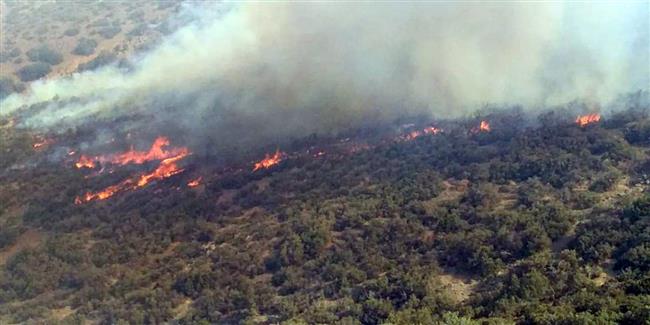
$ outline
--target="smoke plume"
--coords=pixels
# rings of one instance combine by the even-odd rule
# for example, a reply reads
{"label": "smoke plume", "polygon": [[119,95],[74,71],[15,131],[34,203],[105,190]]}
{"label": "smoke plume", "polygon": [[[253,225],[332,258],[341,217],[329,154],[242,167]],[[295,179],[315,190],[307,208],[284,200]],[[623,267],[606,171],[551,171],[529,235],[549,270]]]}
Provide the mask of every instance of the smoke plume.
{"label": "smoke plume", "polygon": [[62,78],[33,82],[26,93],[11,95],[2,102],[2,116],[40,102],[45,107],[21,122],[28,127],[54,127],[61,124],[73,125],[87,117],[105,117],[144,113],[189,132],[206,133],[221,141],[233,143],[337,131],[409,115],[428,114],[437,117],[451,117],[466,114],[485,104],[520,104],[530,108],[560,104],[578,98],[604,104],[620,93],[648,88],[650,63],[648,2],[577,4],[551,2],[545,3],[324,3],[254,2],[211,5],[198,11],[187,8],[194,18],[151,51],[133,59],[132,68],[126,70],[115,65]]}

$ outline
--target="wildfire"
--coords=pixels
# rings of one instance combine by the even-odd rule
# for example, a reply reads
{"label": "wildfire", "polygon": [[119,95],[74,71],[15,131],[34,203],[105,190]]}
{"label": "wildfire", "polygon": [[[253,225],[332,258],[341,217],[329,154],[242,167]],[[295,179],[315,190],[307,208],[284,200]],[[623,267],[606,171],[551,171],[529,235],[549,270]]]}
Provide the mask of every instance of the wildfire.
{"label": "wildfire", "polygon": [[132,149],[126,152],[119,154],[90,158],[82,154],[75,165],[78,168],[94,168],[97,162],[108,162],[113,164],[122,165],[131,163],[136,164],[142,164],[149,161],[156,160],[161,160],[157,168],[150,173],[143,174],[124,180],[118,184],[112,185],[98,192],[88,192],[84,195],[76,198],[74,203],[79,204],[95,200],[104,200],[120,192],[137,189],[145,186],[153,181],[170,177],[185,171],[179,167],[176,163],[192,153],[185,147],[167,149],[165,147],[169,146],[169,140],[164,137],[158,137],[154,142],[149,150],[145,152]]}
{"label": "wildfire", "polygon": [[163,148],[169,146],[170,142],[167,137],[160,137],[156,138],[149,151],[145,152],[132,149],[124,153],[113,156],[109,158],[109,161],[114,164],[124,165],[129,163],[142,164],[148,161],[165,159],[180,155],[187,155],[188,151],[187,148],[173,148],[169,150]]}
{"label": "wildfire", "polygon": [[173,176],[184,171],[184,170],[179,168],[176,164],[177,161],[184,158],[188,154],[181,154],[172,158],[168,158],[162,161],[161,162],[158,168],[151,173],[143,175],[140,177],[137,183],[137,186],[140,187],[144,186],[153,180],[158,180]]}
{"label": "wildfire", "polygon": [[81,168],[91,168],[91,169],[95,167],[95,163],[94,160],[91,159],[84,155],[81,155],[79,159],[75,164],[76,168],[80,169]]}
{"label": "wildfire", "polygon": [[202,179],[202,177],[198,177],[197,179],[191,180],[191,181],[187,183],[187,186],[192,188],[197,186],[201,184],[200,183]]}
{"label": "wildfire", "polygon": [[442,132],[442,129],[437,128],[432,126],[428,126],[430,127],[427,127],[422,130],[414,130],[401,137],[401,139],[409,141],[426,134],[427,135],[435,135]]}
{"label": "wildfire", "polygon": [[131,148],[130,150],[123,153],[95,157],[91,159],[83,155],[79,159],[79,161],[74,165],[78,168],[94,168],[95,162],[108,163],[119,165],[134,164],[142,164],[149,161],[167,159],[176,156],[189,154],[189,150],[185,147],[166,149],[170,144],[168,138],[162,136],[157,138],[156,138],[150,149],[147,151],[138,151]]}
{"label": "wildfire", "polygon": [[581,127],[584,127],[589,124],[595,123],[599,121],[601,117],[600,114],[596,113],[592,113],[592,114],[578,116],[575,122]]}
{"label": "wildfire", "polygon": [[432,126],[428,126],[430,127],[427,127],[423,130],[425,134],[429,134],[434,135],[442,132],[442,129],[437,128]]}
{"label": "wildfire", "polygon": [[42,138],[37,141],[39,142],[34,143],[33,146],[34,149],[39,149],[53,143],[55,141],[51,139],[44,139]]}
{"label": "wildfire", "polygon": [[152,181],[159,180],[173,176],[184,171],[184,169],[179,168],[176,163],[180,160],[186,157],[190,153],[183,153],[178,155],[161,161],[159,166],[152,172],[147,174],[143,174],[138,177],[125,180],[115,185],[110,186],[98,192],[88,192],[82,197],[78,197],[74,200],[76,204],[80,204],[84,202],[88,202],[94,200],[104,200],[114,195],[119,192],[136,189],[145,186]]}
{"label": "wildfire", "polygon": [[471,133],[488,132],[489,132],[492,130],[488,121],[482,120],[479,125],[471,129]]}
{"label": "wildfire", "polygon": [[422,135],[424,133],[418,130],[415,130],[410,132],[403,137],[406,140],[412,140]]}
{"label": "wildfire", "polygon": [[79,196],[75,198],[75,204],[80,204],[94,200],[104,200],[123,190],[131,188],[132,180],[128,179],[116,185],[110,186],[103,190],[98,192],[87,192],[83,197],[79,197]]}
{"label": "wildfire", "polygon": [[282,159],[285,154],[279,150],[275,150],[277,151],[272,155],[268,154],[266,154],[264,159],[254,164],[254,167],[252,171],[256,171],[263,168],[266,169],[278,164]]}

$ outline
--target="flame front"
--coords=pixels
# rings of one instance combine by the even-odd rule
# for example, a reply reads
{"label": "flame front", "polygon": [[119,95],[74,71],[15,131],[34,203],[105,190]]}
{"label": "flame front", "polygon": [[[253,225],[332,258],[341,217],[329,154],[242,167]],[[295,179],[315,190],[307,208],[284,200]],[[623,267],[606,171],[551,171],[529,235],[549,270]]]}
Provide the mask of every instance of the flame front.
{"label": "flame front", "polygon": [[75,164],[76,168],[80,169],[81,168],[91,168],[91,169],[95,167],[95,163],[93,159],[91,159],[84,155],[81,155],[79,159]]}
{"label": "flame front", "polygon": [[491,127],[488,121],[484,120],[482,120],[478,126],[474,127],[469,131],[472,133],[489,132],[491,131]]}
{"label": "flame front", "polygon": [[169,146],[170,142],[167,137],[160,137],[156,138],[150,149],[146,152],[133,150],[133,148],[127,152],[109,157],[109,162],[114,164],[123,165],[131,163],[138,164],[142,164],[148,161],[165,159],[180,155],[187,154],[187,148],[174,148],[170,150],[163,148]]}
{"label": "flame front", "polygon": [[177,156],[165,159],[161,162],[157,169],[151,173],[142,175],[139,179],[137,183],[138,188],[144,186],[153,180],[158,180],[173,176],[184,171],[184,169],[180,169],[176,164],[177,161],[183,158],[189,154],[184,153]]}
{"label": "flame front", "polygon": [[266,154],[264,159],[254,164],[253,172],[263,168],[266,169],[278,164],[282,159],[284,155],[284,153],[278,150],[276,150],[276,152],[272,155]]}
{"label": "flame front", "polygon": [[158,137],[149,151],[145,152],[136,151],[132,149],[124,153],[116,155],[100,157],[95,157],[91,159],[83,155],[75,165],[78,168],[94,168],[96,161],[110,162],[116,164],[123,165],[131,163],[137,164],[141,164],[148,161],[162,159],[156,169],[150,173],[142,174],[138,176],[127,179],[115,185],[112,185],[98,192],[88,192],[84,195],[75,198],[75,203],[78,204],[95,200],[104,200],[111,197],[117,193],[143,187],[153,181],[170,177],[185,171],[179,167],[176,163],[192,153],[186,147],[176,148],[169,150],[162,147],[170,145],[166,137]]}
{"label": "flame front", "polygon": [[575,122],[581,127],[584,127],[589,124],[595,123],[599,121],[600,121],[601,116],[597,113],[593,113],[591,114],[578,116]]}
{"label": "flame front", "polygon": [[[147,151],[137,151],[132,148],[124,153],[109,155],[95,157],[91,160],[87,157],[82,155],[76,164],[77,168],[93,168],[94,166],[94,162],[109,163],[117,165],[136,164],[143,164],[143,163],[155,160],[162,160],[181,155],[186,155],[190,152],[186,147],[166,149],[166,147],[170,145],[170,141],[165,137],[161,136],[156,138],[150,149]],[[89,167],[89,161],[93,166]]]}
{"label": "flame front", "polygon": [[487,132],[491,131],[491,130],[489,122],[482,120],[484,121],[481,121],[479,126],[479,130],[483,132]]}
{"label": "flame front", "polygon": [[405,135],[405,140],[412,140],[422,135],[423,134],[422,132],[418,130],[414,130]]}
{"label": "flame front", "polygon": [[442,129],[437,128],[432,126],[430,126],[420,130],[414,130],[400,137],[400,139],[409,141],[414,139],[423,135],[434,135],[438,134],[442,132]]}
{"label": "flame front", "polygon": [[200,183],[202,179],[202,177],[199,177],[187,183],[188,187],[192,187],[192,188],[197,186],[201,184]]}
{"label": "flame front", "polygon": [[432,126],[428,126],[430,127],[427,127],[423,130],[425,134],[428,134],[435,135],[442,132],[442,129],[437,128]]}
{"label": "flame front", "polygon": [[42,138],[37,141],[37,142],[33,144],[33,148],[35,149],[39,149],[55,142],[54,141],[53,139],[44,139]]}
{"label": "flame front", "polygon": [[190,153],[185,153],[174,157],[163,160],[155,171],[150,173],[141,175],[137,178],[127,179],[115,185],[110,186],[98,192],[88,192],[82,197],[78,197],[74,200],[76,204],[80,204],[84,202],[88,202],[94,200],[104,200],[119,192],[136,189],[145,186],[152,181],[159,180],[173,176],[184,171],[184,169],[179,168],[176,163],[188,155]]}
{"label": "flame front", "polygon": [[79,204],[90,201],[95,200],[104,200],[110,197],[119,192],[130,188],[132,183],[132,179],[128,179],[116,185],[110,186],[101,191],[97,192],[87,192],[83,197],[79,197],[79,196],[75,198],[75,204]]}

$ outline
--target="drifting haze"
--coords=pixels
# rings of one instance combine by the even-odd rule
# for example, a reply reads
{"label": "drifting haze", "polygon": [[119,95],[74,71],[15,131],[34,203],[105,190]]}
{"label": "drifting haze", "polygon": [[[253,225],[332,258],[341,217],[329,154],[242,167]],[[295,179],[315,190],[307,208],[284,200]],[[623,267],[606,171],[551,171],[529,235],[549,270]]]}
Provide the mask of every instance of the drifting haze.
{"label": "drifting haze", "polygon": [[112,66],[59,79],[33,82],[27,94],[14,94],[1,103],[3,116],[23,106],[50,101],[47,108],[21,122],[29,127],[56,127],[59,123],[72,124],[90,115],[117,116],[136,112],[154,115],[156,119],[193,132],[208,133],[222,141],[268,139],[317,133],[329,133],[374,122],[423,113],[444,117],[463,115],[486,103],[521,104],[531,107],[560,104],[578,98],[604,104],[620,93],[648,88],[649,74],[648,2],[583,4],[539,3],[378,3],[254,3],[214,5],[193,11],[195,19],[165,40],[157,48],[133,60],[133,68],[128,71]]}

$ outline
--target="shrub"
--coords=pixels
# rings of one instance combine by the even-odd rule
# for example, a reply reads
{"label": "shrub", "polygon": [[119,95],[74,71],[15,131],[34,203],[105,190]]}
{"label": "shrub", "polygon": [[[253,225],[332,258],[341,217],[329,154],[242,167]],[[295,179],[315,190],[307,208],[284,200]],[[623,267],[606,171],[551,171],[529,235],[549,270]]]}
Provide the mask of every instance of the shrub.
{"label": "shrub", "polygon": [[19,91],[20,91],[20,87],[16,84],[12,78],[7,77],[3,77],[1,78],[0,79],[0,100],[8,96],[12,93]]}
{"label": "shrub", "polygon": [[599,177],[589,186],[589,191],[601,193],[611,190],[613,186],[617,182],[618,176],[614,173],[607,173]]}
{"label": "shrub", "polygon": [[72,53],[76,55],[81,55],[86,56],[90,55],[94,53],[97,46],[97,42],[95,40],[86,38],[81,38],[78,42]]}
{"label": "shrub", "polygon": [[97,57],[90,61],[85,63],[79,64],[77,71],[80,72],[89,70],[93,70],[105,65],[112,63],[117,59],[116,55],[107,51],[102,51]]}
{"label": "shrub", "polygon": [[141,36],[145,33],[147,29],[147,25],[143,23],[135,27],[130,31],[126,34],[129,36]]}
{"label": "shrub", "polygon": [[116,26],[110,26],[99,29],[98,32],[101,36],[107,39],[111,39],[112,38],[116,35],[121,32],[121,28]]}
{"label": "shrub", "polygon": [[17,57],[21,54],[22,54],[21,50],[18,48],[14,48],[10,51],[9,52],[9,57],[13,58]]}
{"label": "shrub", "polygon": [[50,65],[46,63],[42,62],[38,62],[31,64],[27,65],[17,71],[16,73],[20,80],[24,82],[32,81],[43,77],[47,75],[51,70]]}
{"label": "shrub", "polygon": [[20,49],[18,48],[13,48],[12,50],[3,52],[0,52],[0,62],[6,62],[14,58],[18,57],[21,53]]}
{"label": "shrub", "polygon": [[65,36],[71,36],[69,37],[75,36],[79,34],[79,29],[77,28],[70,28],[64,31],[64,33]]}
{"label": "shrub", "polygon": [[47,45],[44,45],[31,49],[26,53],[30,61],[37,62],[42,62],[47,63],[50,65],[57,65],[63,61],[62,55],[56,51],[51,49]]}

